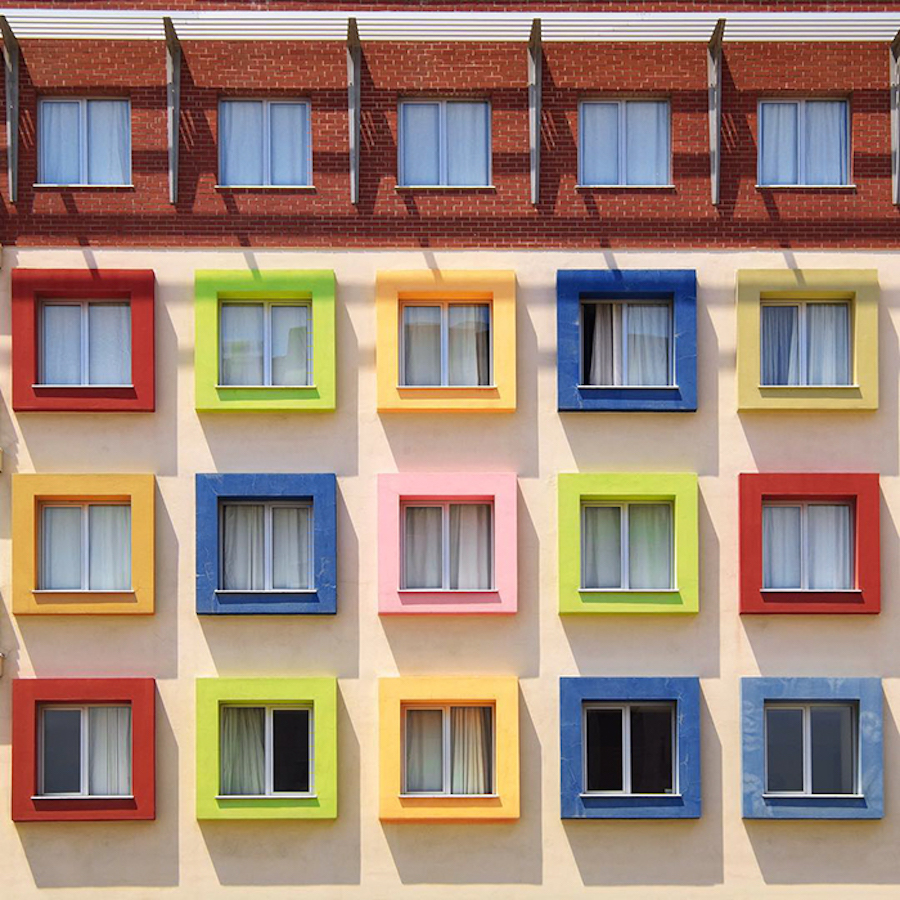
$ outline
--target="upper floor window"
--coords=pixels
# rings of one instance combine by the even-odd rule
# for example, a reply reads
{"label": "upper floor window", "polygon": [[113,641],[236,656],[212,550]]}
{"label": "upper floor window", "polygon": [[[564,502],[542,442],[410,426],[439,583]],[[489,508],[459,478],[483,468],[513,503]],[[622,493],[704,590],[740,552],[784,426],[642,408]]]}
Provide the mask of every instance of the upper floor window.
{"label": "upper floor window", "polygon": [[582,102],[579,107],[579,184],[586,186],[657,186],[670,184],[670,114],[668,101],[605,100]]}
{"label": "upper floor window", "polygon": [[846,100],[793,100],[789,101],[764,101],[759,104],[759,184],[766,186],[788,185],[837,186],[849,184],[849,150],[850,138],[849,105]]}
{"label": "upper floor window", "polygon": [[399,184],[406,186],[459,186],[468,187],[489,186],[491,177],[490,122],[490,104],[485,101],[402,101],[399,111]]}
{"label": "upper floor window", "polygon": [[310,104],[302,101],[238,100],[222,100],[219,107],[220,183],[227,186],[282,186],[297,187],[310,186],[312,182],[311,157]]}
{"label": "upper floor window", "polygon": [[80,99],[40,100],[39,109],[39,180],[42,184],[59,185],[106,185],[121,186],[131,184],[131,168],[130,104],[127,100]]}

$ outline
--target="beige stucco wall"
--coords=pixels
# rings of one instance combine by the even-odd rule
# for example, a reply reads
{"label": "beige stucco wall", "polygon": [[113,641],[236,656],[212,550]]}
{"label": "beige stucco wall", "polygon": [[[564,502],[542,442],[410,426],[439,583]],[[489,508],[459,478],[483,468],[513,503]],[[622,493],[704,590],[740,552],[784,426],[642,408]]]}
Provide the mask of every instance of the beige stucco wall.
{"label": "beige stucco wall", "polygon": [[[318,898],[471,897],[896,897],[900,892],[900,636],[900,434],[900,348],[900,262],[890,254],[854,253],[271,252],[5,251],[0,276],[0,584],[0,648],[10,652],[0,690],[0,898],[25,898],[54,887],[54,896],[314,897]],[[10,687],[12,677],[147,675],[158,678],[158,818],[150,823],[14,825],[9,819]],[[398,674],[513,674],[521,679],[522,818],[511,826],[382,826],[377,817],[377,677]],[[149,267],[157,273],[157,411],[154,415],[13,415],[10,405],[9,270],[14,267]],[[13,472],[151,472],[157,474],[157,613],[153,619],[13,619],[9,611],[9,474]],[[744,822],[740,816],[739,677],[756,675],[875,675],[886,679],[886,818],[879,822]],[[220,675],[336,675],[339,679],[340,815],[335,823],[197,823],[194,817],[194,678]],[[874,414],[736,415],[734,274],[738,268],[793,266],[876,267],[880,273],[881,408]],[[879,617],[741,618],[737,615],[737,473],[744,471],[879,471],[882,476],[883,613]],[[338,284],[338,413],[331,415],[197,415],[193,409],[193,269],[334,267]],[[339,479],[339,615],[335,618],[197,618],[193,610],[195,472],[334,471]],[[399,471],[493,471],[518,472],[520,613],[509,620],[379,619],[376,613],[376,473]],[[557,678],[576,675],[699,675],[702,684],[703,818],[696,822],[559,821]],[[700,477],[701,611],[697,617],[560,618],[556,612],[556,473],[574,471],[696,471]],[[379,268],[514,268],[518,277],[518,412],[497,416],[379,415],[375,413],[374,276]],[[556,411],[555,274],[558,267],[697,268],[699,285],[699,413],[559,415]]]}

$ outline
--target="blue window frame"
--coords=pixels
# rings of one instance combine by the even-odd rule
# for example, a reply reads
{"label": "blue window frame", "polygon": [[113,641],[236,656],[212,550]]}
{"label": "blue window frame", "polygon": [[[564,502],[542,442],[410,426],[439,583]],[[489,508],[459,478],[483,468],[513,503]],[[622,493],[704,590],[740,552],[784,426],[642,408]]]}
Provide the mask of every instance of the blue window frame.
{"label": "blue window frame", "polygon": [[[561,760],[561,817],[565,819],[612,818],[699,818],[701,814],[699,682],[698,678],[585,678],[560,678]],[[640,709],[671,710],[672,747],[663,751],[665,758],[662,769],[671,765],[671,778],[665,779],[665,785],[639,792],[634,755],[637,747],[636,732],[628,726],[628,715]],[[615,752],[621,751],[623,766],[621,780],[616,784],[599,784],[590,771],[588,716],[594,709],[614,714],[621,709],[622,739]]]}
{"label": "blue window frame", "polygon": [[[741,687],[742,713],[743,817],[755,819],[878,819],[883,817],[883,735],[882,688],[879,678],[743,678]],[[816,734],[815,714],[821,714],[820,734]]]}
{"label": "blue window frame", "polygon": [[[197,474],[196,480],[196,611],[202,615],[255,614],[336,614],[336,477],[332,474]],[[252,587],[244,587],[240,577],[227,576],[224,547],[227,510],[253,509],[254,549],[257,558],[253,564]],[[285,563],[286,553],[277,551],[279,535],[293,535],[293,572]],[[244,571],[250,564],[243,562]]]}
{"label": "blue window frame", "polygon": [[[558,410],[567,412],[628,411],[691,412],[697,409],[696,271],[692,270],[558,270],[557,275],[558,375]],[[587,361],[602,351],[594,344],[601,334],[610,339],[611,375],[599,377]],[[642,351],[655,341],[654,353],[644,355],[644,366],[629,365],[629,350],[643,337]],[[601,310],[608,314],[608,322],[600,332]]]}

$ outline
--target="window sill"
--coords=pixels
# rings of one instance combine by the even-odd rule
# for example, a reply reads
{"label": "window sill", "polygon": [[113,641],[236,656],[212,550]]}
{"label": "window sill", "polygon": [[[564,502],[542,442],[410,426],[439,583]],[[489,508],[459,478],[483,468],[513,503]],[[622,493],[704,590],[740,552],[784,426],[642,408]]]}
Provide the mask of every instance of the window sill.
{"label": "window sill", "polygon": [[578,390],[634,390],[638,391],[643,390],[653,391],[664,390],[669,390],[676,391],[680,390],[680,386],[676,384],[660,385],[605,385],[583,384],[576,384]]}
{"label": "window sill", "polygon": [[134,795],[94,795],[72,794],[60,794],[56,795],[31,795],[31,801],[56,801],[56,800],[69,802],[73,800],[94,801],[110,801],[114,800],[131,801],[135,799]]}
{"label": "window sill", "polygon": [[797,595],[795,594],[811,595],[824,594],[828,595],[841,594],[862,594],[862,589],[848,589],[834,588],[818,589],[784,588],[779,589],[767,588],[762,588],[760,593],[773,595],[784,594]]}
{"label": "window sill", "polygon": [[65,389],[79,390],[92,389],[102,390],[117,389],[135,389],[133,384],[56,384],[48,383],[37,383],[31,385],[32,389],[50,389],[54,390]]}
{"label": "window sill", "polygon": [[219,801],[240,800],[274,800],[272,801],[287,799],[318,799],[317,793],[278,793],[276,794],[248,795],[216,795],[215,799]]}
{"label": "window sill", "polygon": [[408,385],[398,384],[396,389],[405,391],[410,390],[416,391],[422,390],[498,390],[497,385],[493,384],[483,385]]}
{"label": "window sill", "polygon": [[31,594],[46,596],[49,595],[70,595],[77,594],[86,596],[101,595],[112,595],[135,594],[134,588],[124,588],[122,589],[103,590],[97,589],[32,589]]}
{"label": "window sill", "polygon": [[271,596],[276,595],[285,595],[308,594],[313,595],[317,593],[316,588],[280,589],[275,590],[253,589],[239,589],[235,590],[227,589],[216,589],[215,595],[245,595],[249,594]]}
{"label": "window sill", "polygon": [[246,385],[218,384],[214,385],[216,389],[233,390],[252,390],[269,391],[274,390],[278,391],[283,390],[310,390],[318,388],[316,384],[296,385]]}
{"label": "window sill", "polygon": [[602,191],[628,191],[632,190],[641,191],[675,191],[676,185],[672,183],[665,184],[576,184],[575,190],[581,192],[588,192],[597,190]]}
{"label": "window sill", "polygon": [[68,184],[46,183],[33,183],[33,189],[48,190],[68,190],[72,189],[79,190],[108,190],[119,191],[134,190],[134,184],[98,184],[80,183]]}
{"label": "window sill", "polygon": [[860,385],[856,384],[842,384],[800,385],[770,384],[757,384],[758,389],[763,390],[818,390],[822,389],[827,390],[833,390],[860,391]]}
{"label": "window sill", "polygon": [[851,183],[849,184],[756,184],[755,189],[762,191],[816,191],[818,190],[856,192],[857,188],[856,184]]}
{"label": "window sill", "polygon": [[482,185],[398,185],[394,186],[396,191],[432,191],[443,192],[447,191],[452,192],[457,191],[471,192],[475,191],[496,192],[497,188],[494,184]]}
{"label": "window sill", "polygon": [[585,799],[607,798],[614,799],[633,799],[637,800],[648,799],[680,799],[683,795],[679,793],[642,794],[618,792],[580,792],[579,797]]}
{"label": "window sill", "polygon": [[823,794],[787,793],[772,793],[764,792],[762,795],[763,799],[768,800],[838,800],[842,799],[849,800],[864,800],[866,795],[857,793],[849,794]]}
{"label": "window sill", "polygon": [[397,590],[399,594],[408,594],[412,595],[425,593],[432,594],[453,595],[482,594],[499,594],[499,590],[495,588],[477,588],[455,589],[431,588],[402,588]]}
{"label": "window sill", "polygon": [[484,794],[461,794],[439,793],[402,793],[398,795],[401,799],[458,799],[462,800],[485,799],[499,799],[500,795],[496,793]]}
{"label": "window sill", "polygon": [[313,185],[237,185],[215,184],[214,189],[221,192],[233,191],[250,192],[302,192],[315,193],[317,188]]}
{"label": "window sill", "polygon": [[679,594],[679,588],[671,588],[667,589],[659,588],[630,589],[622,588],[588,588],[580,587],[578,593],[598,594]]}

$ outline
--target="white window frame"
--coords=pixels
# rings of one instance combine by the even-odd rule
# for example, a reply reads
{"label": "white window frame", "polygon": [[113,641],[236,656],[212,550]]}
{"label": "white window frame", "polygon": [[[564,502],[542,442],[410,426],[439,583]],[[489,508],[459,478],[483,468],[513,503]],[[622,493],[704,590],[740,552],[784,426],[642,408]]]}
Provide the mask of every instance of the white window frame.
{"label": "white window frame", "polygon": [[[497,796],[497,714],[495,701],[471,701],[450,703],[404,702],[401,707],[401,797],[429,797],[480,798]],[[464,707],[483,708],[491,708],[491,747],[492,755],[490,792],[482,794],[463,794],[451,792],[452,774],[451,709]],[[443,791],[408,791],[406,766],[407,750],[407,715],[410,710],[421,711],[442,711],[442,775]]]}
{"label": "white window frame", "polygon": [[[657,500],[623,501],[583,500],[581,504],[581,559],[580,592],[619,593],[626,591],[640,593],[659,593],[669,591],[677,591],[677,579],[675,546],[677,541],[674,502],[667,499]],[[630,573],[629,569],[630,555],[630,547],[628,509],[632,506],[648,506],[658,506],[667,505],[670,509],[670,518],[672,538],[670,549],[670,571],[672,576],[669,588],[633,588],[629,587]],[[584,525],[586,509],[595,507],[614,508],[620,509],[620,549],[621,585],[617,587],[599,588],[585,586],[586,532]]]}
{"label": "white window frame", "polygon": [[[398,115],[398,161],[399,187],[414,188],[437,188],[466,189],[489,188],[493,186],[492,169],[492,105],[490,100],[479,98],[461,98],[437,98],[404,99],[399,102]],[[487,180],[486,184],[454,185],[449,184],[448,158],[447,106],[454,103],[479,104],[484,105],[487,118],[486,138],[487,142]],[[438,142],[439,168],[439,181],[434,184],[420,184],[408,182],[404,170],[404,150],[406,138],[404,124],[403,107],[413,105],[437,105],[439,109]]]}
{"label": "white window frame", "polygon": [[[598,702],[589,701],[582,704],[582,796],[612,796],[665,797],[680,796],[680,789],[678,779],[679,766],[678,753],[678,726],[677,701],[665,700],[649,701]],[[672,791],[663,793],[637,793],[632,790],[631,727],[631,711],[633,707],[645,708],[650,707],[669,708],[671,713],[672,763]],[[616,710],[622,712],[622,781],[623,789],[619,791],[588,791],[588,739],[587,720],[589,710]]]}
{"label": "white window frame", "polygon": [[[73,187],[131,187],[133,175],[132,144],[132,110],[130,97],[101,96],[64,97],[48,96],[39,98],[38,105],[38,138],[39,152],[38,156],[39,180],[38,186]],[[128,112],[128,127],[127,131],[128,145],[127,157],[128,161],[128,181],[120,183],[116,182],[88,182],[88,129],[87,110],[89,101],[110,101],[126,103]],[[46,137],[42,134],[43,104],[54,103],[74,103],[79,105],[79,180],[75,182],[49,182],[44,179],[46,165],[44,159]]]}
{"label": "white window frame", "polygon": [[[812,187],[850,187],[853,183],[853,175],[851,168],[853,157],[852,128],[851,112],[849,99],[845,97],[813,97],[809,98],[763,98],[758,101],[757,107],[758,137],[757,171],[758,187],[771,188]],[[806,141],[806,102],[820,102],[843,103],[847,133],[847,155],[846,162],[847,181],[843,183],[812,183],[807,181],[805,157]],[[762,181],[763,147],[763,132],[764,126],[762,109],[764,105],[776,105],[794,105],[798,108],[797,121],[797,136],[796,157],[798,178],[797,182],[789,182],[772,184]]]}
{"label": "white window frame", "polygon": [[[260,590],[249,589],[217,589],[216,594],[246,594],[250,593],[287,594],[315,593],[314,560],[313,554],[314,542],[314,511],[312,502],[301,500],[270,501],[263,499],[233,499],[222,497],[219,504],[219,585],[224,585],[224,560],[225,508],[229,506],[262,506],[264,510],[264,588]],[[277,508],[305,508],[309,510],[308,567],[310,575],[309,587],[301,588],[276,589],[272,587],[274,571],[274,535],[273,512]]]}
{"label": "white window frame", "polygon": [[[131,702],[117,703],[105,703],[77,704],[54,703],[40,704],[38,720],[38,791],[35,798],[48,799],[82,798],[97,799],[126,799],[133,798],[134,756],[134,730],[131,728],[132,790],[131,794],[117,794],[111,795],[90,793],[90,757],[89,710],[99,708],[132,708]],[[81,788],[80,792],[48,793],[44,791],[45,776],[44,761],[46,743],[44,721],[44,713],[48,710],[77,710],[81,713],[80,734],[80,784]]]}
{"label": "white window frame", "polygon": [[[265,710],[264,740],[265,744],[265,794],[221,794],[221,760],[219,768],[220,792],[217,799],[236,800],[268,798],[306,798],[315,797],[315,775],[314,740],[315,730],[314,705],[310,703],[281,703],[273,704],[248,702],[244,703],[224,702],[220,704],[219,721],[219,750],[222,754],[221,720],[223,708],[261,708]],[[309,715],[308,739],[309,743],[308,757],[309,761],[309,790],[305,792],[275,792],[274,787],[274,711],[307,711]]]}
{"label": "white window frame", "polygon": [[[770,701],[766,700],[763,709],[764,739],[763,746],[764,768],[764,797],[802,797],[825,798],[841,797],[845,798],[861,796],[861,732],[859,725],[859,707],[856,701],[825,701],[811,702],[789,701]],[[811,709],[824,707],[849,707],[852,712],[853,733],[852,737],[853,753],[854,784],[852,792],[836,794],[816,793],[812,792],[812,754]],[[780,791],[770,791],[768,785],[768,710],[773,708],[786,709],[801,709],[803,714],[802,730],[803,752],[803,790],[798,792]]]}

